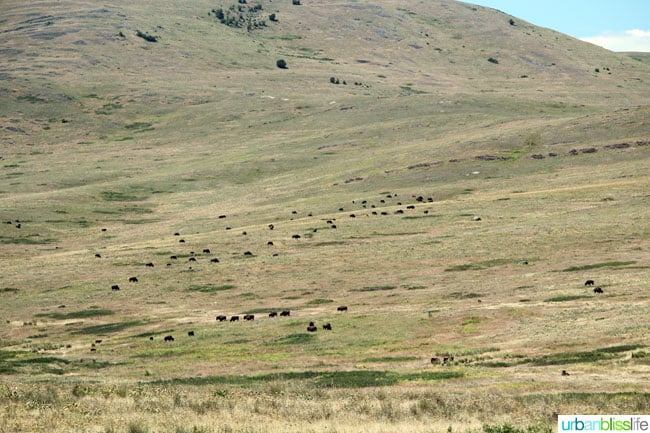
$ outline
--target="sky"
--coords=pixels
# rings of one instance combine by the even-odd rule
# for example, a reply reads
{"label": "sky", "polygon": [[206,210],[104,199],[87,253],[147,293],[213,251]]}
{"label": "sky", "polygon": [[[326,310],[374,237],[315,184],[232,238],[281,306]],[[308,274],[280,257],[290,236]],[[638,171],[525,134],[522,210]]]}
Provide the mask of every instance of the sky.
{"label": "sky", "polygon": [[641,51],[650,52],[650,0],[465,0],[465,2],[490,7],[519,18],[538,26],[549,28],[582,40],[598,45],[613,51]]}

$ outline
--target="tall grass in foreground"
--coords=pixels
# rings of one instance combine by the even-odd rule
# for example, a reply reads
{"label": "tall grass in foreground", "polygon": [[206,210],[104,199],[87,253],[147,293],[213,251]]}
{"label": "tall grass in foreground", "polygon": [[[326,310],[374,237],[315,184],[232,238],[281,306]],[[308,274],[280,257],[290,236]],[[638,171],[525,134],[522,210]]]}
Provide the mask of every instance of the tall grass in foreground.
{"label": "tall grass in foreground", "polygon": [[649,394],[628,393],[606,394],[558,394],[508,395],[500,393],[468,391],[442,392],[431,386],[383,387],[356,389],[317,389],[292,381],[272,381],[245,387],[222,385],[190,386],[163,386],[153,385],[129,386],[117,384],[33,385],[0,385],[0,431],[52,431],[67,432],[90,431],[121,432],[203,432],[210,433],[233,432],[438,432],[442,431],[465,432],[551,432],[558,413],[580,413],[600,407],[611,407],[621,413],[646,412],[650,402]]}

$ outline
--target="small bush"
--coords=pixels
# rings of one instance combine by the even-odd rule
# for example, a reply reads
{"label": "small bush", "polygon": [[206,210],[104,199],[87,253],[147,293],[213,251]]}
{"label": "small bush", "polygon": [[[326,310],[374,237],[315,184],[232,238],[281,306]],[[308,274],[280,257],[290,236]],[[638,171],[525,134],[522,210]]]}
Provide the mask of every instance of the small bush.
{"label": "small bush", "polygon": [[491,57],[487,60],[490,62],[494,64],[499,64],[499,61],[495,58]]}
{"label": "small bush", "polygon": [[154,43],[158,41],[158,37],[150,35],[146,33],[144,33],[139,30],[137,30],[136,35],[146,41],[150,42],[154,42]]}
{"label": "small bush", "polygon": [[280,59],[276,61],[276,66],[281,69],[288,69],[288,67],[286,62],[284,59]]}
{"label": "small bush", "polygon": [[292,0],[292,4],[295,5],[301,5],[301,1],[299,0]]}

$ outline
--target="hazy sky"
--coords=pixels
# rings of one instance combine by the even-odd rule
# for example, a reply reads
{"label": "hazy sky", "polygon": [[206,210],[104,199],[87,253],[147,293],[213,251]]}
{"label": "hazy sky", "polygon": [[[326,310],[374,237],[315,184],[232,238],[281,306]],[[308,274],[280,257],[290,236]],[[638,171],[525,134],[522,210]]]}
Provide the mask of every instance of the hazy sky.
{"label": "hazy sky", "polygon": [[470,0],[466,2],[496,9],[524,20],[536,25],[552,29],[569,35],[604,47],[614,51],[650,51],[650,0]]}

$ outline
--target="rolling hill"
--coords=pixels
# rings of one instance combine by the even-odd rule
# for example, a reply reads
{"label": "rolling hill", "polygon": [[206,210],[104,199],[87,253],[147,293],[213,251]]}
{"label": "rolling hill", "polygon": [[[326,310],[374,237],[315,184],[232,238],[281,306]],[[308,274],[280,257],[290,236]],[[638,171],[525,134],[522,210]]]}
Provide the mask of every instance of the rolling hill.
{"label": "rolling hill", "polygon": [[[10,0],[0,4],[0,226],[0,431],[55,429],[59,431],[283,431],[501,431],[512,424],[524,431],[548,431],[561,413],[648,413],[648,310],[650,107],[650,61],[645,53],[614,53],[495,10],[455,1],[208,1],[22,2]],[[217,322],[214,317],[255,314],[253,321]],[[583,283],[592,278],[602,294]],[[267,317],[287,309],[290,317]],[[319,331],[305,331],[312,320]]]}

